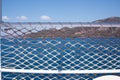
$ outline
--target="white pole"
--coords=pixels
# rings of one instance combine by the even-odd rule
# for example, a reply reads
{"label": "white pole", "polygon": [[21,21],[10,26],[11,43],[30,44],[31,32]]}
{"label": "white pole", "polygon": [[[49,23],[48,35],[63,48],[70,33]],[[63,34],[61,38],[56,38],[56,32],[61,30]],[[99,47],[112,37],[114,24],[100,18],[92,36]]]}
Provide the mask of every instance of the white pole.
{"label": "white pole", "polygon": [[2,21],[2,0],[0,0],[0,24]]}
{"label": "white pole", "polygon": [[43,73],[54,74],[87,74],[85,73],[92,74],[90,73],[94,74],[105,73],[120,73],[120,69],[118,70],[60,70],[62,71],[54,70],[35,70],[21,69],[1,69],[1,72],[10,72],[23,73],[41,73],[45,74]]}
{"label": "white pole", "polygon": [[[0,0],[0,23],[2,23],[2,0]],[[0,46],[0,80],[2,80],[1,75],[1,43]],[[0,44],[1,42],[1,36],[0,38]],[[1,30],[0,28],[0,32],[1,34]]]}

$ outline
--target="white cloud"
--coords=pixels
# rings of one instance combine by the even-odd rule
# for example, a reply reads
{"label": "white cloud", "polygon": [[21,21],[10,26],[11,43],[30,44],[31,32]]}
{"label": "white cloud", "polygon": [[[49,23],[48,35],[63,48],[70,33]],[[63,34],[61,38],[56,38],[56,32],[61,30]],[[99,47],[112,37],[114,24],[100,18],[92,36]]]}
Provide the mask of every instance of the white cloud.
{"label": "white cloud", "polygon": [[27,16],[19,16],[17,17],[16,18],[16,19],[21,20],[27,20],[28,19]]}
{"label": "white cloud", "polygon": [[2,16],[2,20],[8,20],[11,19],[7,16]]}
{"label": "white cloud", "polygon": [[42,20],[51,20],[51,17],[44,15],[39,18]]}

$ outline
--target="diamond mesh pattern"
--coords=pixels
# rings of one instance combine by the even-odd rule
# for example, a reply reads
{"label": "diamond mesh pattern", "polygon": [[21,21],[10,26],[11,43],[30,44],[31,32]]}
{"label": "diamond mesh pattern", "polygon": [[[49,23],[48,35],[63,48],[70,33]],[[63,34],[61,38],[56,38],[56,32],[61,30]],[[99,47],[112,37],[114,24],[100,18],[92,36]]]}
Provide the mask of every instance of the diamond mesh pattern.
{"label": "diamond mesh pattern", "polygon": [[94,78],[106,75],[113,75],[120,76],[120,74],[106,74],[108,73],[104,74],[106,73],[102,74],[30,74],[16,73],[3,73],[4,76],[2,76],[2,80],[93,80]]}
{"label": "diamond mesh pattern", "polygon": [[98,69],[96,70],[109,69],[120,69],[120,47],[119,38],[111,38],[107,39],[101,38],[96,39],[88,38],[64,39],[59,39],[61,38],[55,39],[49,39],[51,38],[45,39],[40,39],[42,38],[34,39],[31,38],[27,39],[16,39],[12,38],[10,39],[1,39],[2,59],[2,68],[7,68],[14,69],[12,68],[19,69],[34,69],[41,70],[39,69],[50,70],[48,69],[55,70],[91,70]]}
{"label": "diamond mesh pattern", "polygon": [[[44,26],[38,23],[37,25],[35,24],[19,24],[19,23],[12,25],[8,23],[7,24],[3,24],[1,28],[1,68],[10,69],[29,69],[40,70],[103,70],[107,70],[120,69],[120,38],[64,38],[66,39],[60,38],[44,38],[44,36],[35,38],[24,38],[23,36],[30,33],[34,34],[35,33],[43,29],[48,29],[52,26],[53,29],[57,25],[51,26],[53,25],[48,24],[44,25]],[[32,74],[14,73],[2,73],[2,79],[5,80],[36,80],[40,79],[47,80],[67,80],[65,79],[74,80],[91,80],[91,79],[99,76],[100,75],[105,75],[103,74]],[[59,27],[64,27],[64,25],[59,25]]]}

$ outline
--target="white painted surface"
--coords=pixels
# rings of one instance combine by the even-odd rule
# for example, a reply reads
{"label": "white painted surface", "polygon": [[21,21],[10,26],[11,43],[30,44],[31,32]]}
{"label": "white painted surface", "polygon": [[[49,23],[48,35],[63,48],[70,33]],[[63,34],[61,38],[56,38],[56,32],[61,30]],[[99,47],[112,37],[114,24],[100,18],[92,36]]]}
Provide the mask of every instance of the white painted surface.
{"label": "white painted surface", "polygon": [[120,80],[120,76],[108,75],[104,76],[103,76],[93,79],[94,80]]}
{"label": "white painted surface", "polygon": [[25,73],[42,73],[55,74],[53,73],[58,74],[71,74],[74,73],[72,74],[80,73],[78,74],[90,73],[94,74],[95,73],[120,73],[120,70],[60,70],[62,71],[56,70],[34,70],[20,69],[1,69],[1,72],[12,72]]}

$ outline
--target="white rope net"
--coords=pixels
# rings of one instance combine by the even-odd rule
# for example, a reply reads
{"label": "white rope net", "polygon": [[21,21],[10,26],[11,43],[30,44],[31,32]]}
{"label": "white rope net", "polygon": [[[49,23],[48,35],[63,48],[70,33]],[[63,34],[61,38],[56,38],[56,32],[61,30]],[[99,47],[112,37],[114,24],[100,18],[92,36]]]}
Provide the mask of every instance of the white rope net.
{"label": "white rope net", "polygon": [[[2,80],[50,80],[68,80],[66,79],[73,80],[79,79],[82,80],[90,80],[97,77],[104,75],[111,74],[120,76],[120,33],[115,34],[118,29],[118,31],[120,30],[119,25],[110,25],[106,24],[102,25],[102,26],[106,27],[101,29],[100,25],[96,24],[92,25],[86,24],[82,25],[79,23],[42,23],[3,23],[1,26],[1,64]],[[83,31],[97,30],[102,32],[96,35],[89,35],[85,33],[83,34],[81,39],[81,37],[80,32],[82,28],[82,32]],[[71,34],[71,29],[77,27],[81,27],[78,34],[80,35],[80,36],[76,35],[70,36],[67,33]],[[108,35],[103,36],[103,32],[102,29],[106,30],[107,28],[107,34],[111,33],[112,34]],[[63,33],[58,35],[58,34],[60,30],[63,30]],[[63,28],[67,26],[70,28]],[[101,37],[96,37],[99,35]]]}

